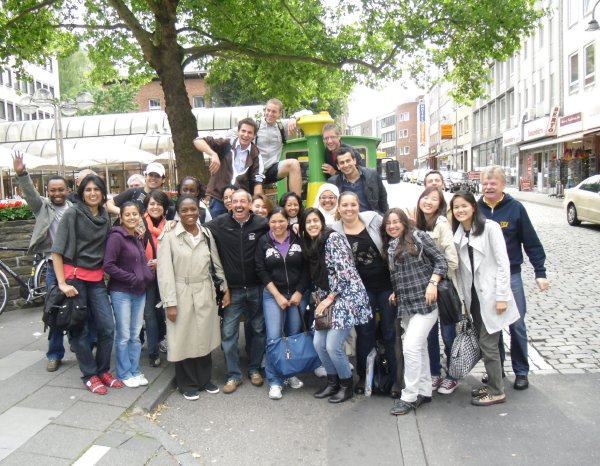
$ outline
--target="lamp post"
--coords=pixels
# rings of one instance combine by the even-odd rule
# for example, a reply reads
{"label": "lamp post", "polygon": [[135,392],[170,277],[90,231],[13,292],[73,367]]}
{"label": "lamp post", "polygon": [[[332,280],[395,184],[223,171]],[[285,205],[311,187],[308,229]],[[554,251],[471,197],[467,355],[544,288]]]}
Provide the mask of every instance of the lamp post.
{"label": "lamp post", "polygon": [[28,95],[23,97],[18,104],[22,112],[28,115],[32,115],[40,109],[48,108],[53,110],[57,159],[59,168],[57,173],[61,176],[65,177],[65,170],[64,149],[62,123],[62,115],[69,116],[74,116],[78,110],[86,110],[92,107],[95,103],[92,96],[89,92],[85,91],[78,94],[75,100],[71,99],[66,99],[62,102],[55,98],[49,90],[44,88],[39,88],[34,93],[32,97]]}
{"label": "lamp post", "polygon": [[596,31],[600,30],[600,26],[598,22],[595,18],[595,14],[596,8],[600,2],[600,0],[597,0],[593,8],[592,13],[592,19],[589,21],[588,26],[585,31]]}

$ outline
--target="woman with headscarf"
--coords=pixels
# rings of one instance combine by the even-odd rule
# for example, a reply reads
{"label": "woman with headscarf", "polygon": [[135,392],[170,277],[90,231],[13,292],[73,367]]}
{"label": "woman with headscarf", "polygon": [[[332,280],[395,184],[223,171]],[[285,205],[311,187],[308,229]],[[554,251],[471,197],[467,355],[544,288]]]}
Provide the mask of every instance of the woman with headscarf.
{"label": "woman with headscarf", "polygon": [[339,189],[333,184],[329,183],[325,183],[320,186],[314,201],[313,207],[319,210],[323,215],[325,219],[326,225],[331,225],[336,221],[337,205],[339,194]]}

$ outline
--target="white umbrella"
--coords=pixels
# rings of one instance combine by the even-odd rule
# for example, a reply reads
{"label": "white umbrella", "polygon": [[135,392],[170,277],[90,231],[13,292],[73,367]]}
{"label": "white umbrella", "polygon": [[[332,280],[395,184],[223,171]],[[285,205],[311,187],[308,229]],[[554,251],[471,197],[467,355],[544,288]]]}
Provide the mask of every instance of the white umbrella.
{"label": "white umbrella", "polygon": [[[0,147],[0,169],[13,169],[13,162],[12,155],[13,151]],[[27,153],[23,153],[24,158],[24,162],[27,168],[31,168],[32,169],[47,164],[47,160],[41,157],[35,156]]]}

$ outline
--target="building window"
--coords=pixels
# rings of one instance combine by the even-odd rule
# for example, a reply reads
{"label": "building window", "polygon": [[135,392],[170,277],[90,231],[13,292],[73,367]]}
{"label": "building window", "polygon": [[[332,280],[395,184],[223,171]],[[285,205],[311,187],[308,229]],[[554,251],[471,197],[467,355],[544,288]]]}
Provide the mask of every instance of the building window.
{"label": "building window", "polygon": [[514,92],[511,92],[508,96],[508,112],[510,116],[513,116],[515,112],[515,98]]}
{"label": "building window", "polygon": [[487,109],[488,108],[484,107],[481,112],[482,116],[482,131],[486,131],[488,126],[488,118]]}
{"label": "building window", "polygon": [[461,136],[463,135],[463,122],[461,119],[458,124],[458,135]]}
{"label": "building window", "polygon": [[395,115],[394,115],[383,118],[384,119],[380,120],[380,128],[386,128],[395,125],[396,122]]}
{"label": "building window", "polygon": [[7,107],[6,108],[7,110],[6,115],[6,119],[9,121],[15,121],[14,106],[12,103],[7,103]]}
{"label": "building window", "polygon": [[205,106],[204,103],[204,97],[202,96],[194,96],[193,99],[193,108],[202,108]]}
{"label": "building window", "polygon": [[154,98],[150,98],[149,101],[149,109],[150,111],[157,110],[161,110],[161,103],[160,99]]}
{"label": "building window", "polygon": [[498,66],[499,82],[502,83],[505,81],[505,63],[499,63]]}
{"label": "building window", "polygon": [[584,54],[585,58],[584,67],[584,85],[587,86],[594,83],[595,79],[595,49],[594,42],[584,47]]}
{"label": "building window", "polygon": [[1,120],[5,120],[6,119],[6,115],[5,102],[2,100],[0,100],[0,118]]}
{"label": "building window", "polygon": [[403,146],[401,151],[401,155],[408,155],[410,154],[410,150],[409,146]]}
{"label": "building window", "polygon": [[578,20],[578,7],[580,2],[576,0],[571,0],[567,2],[568,6],[567,5],[568,10],[567,12],[568,18],[567,18],[569,27],[573,26]]}
{"label": "building window", "polygon": [[499,118],[502,125],[506,118],[506,98],[504,97],[500,99],[499,104],[499,111],[500,115]]}
{"label": "building window", "polygon": [[402,129],[400,130],[399,131],[398,137],[399,139],[404,138],[408,138],[408,129]]}
{"label": "building window", "polygon": [[542,77],[540,80],[539,91],[539,100],[542,104],[544,102],[545,98],[545,81]]}
{"label": "building window", "polygon": [[480,122],[479,117],[480,119],[480,114],[479,112],[475,112],[473,116],[474,116],[473,120],[474,128],[475,135],[477,136],[480,130]]}
{"label": "building window", "polygon": [[569,93],[578,92],[579,82],[578,56],[578,53],[573,53],[569,58]]}
{"label": "building window", "polygon": [[382,139],[382,143],[392,142],[395,141],[396,137],[396,132],[394,131],[389,131],[391,132],[382,133],[381,137]]}
{"label": "building window", "polygon": [[536,84],[533,84],[532,87],[532,106],[536,106],[535,105],[537,102],[537,88]]}
{"label": "building window", "polygon": [[404,112],[399,114],[399,121],[409,121],[409,112]]}
{"label": "building window", "polygon": [[464,120],[464,132],[466,135],[469,131],[469,116],[466,116]]}

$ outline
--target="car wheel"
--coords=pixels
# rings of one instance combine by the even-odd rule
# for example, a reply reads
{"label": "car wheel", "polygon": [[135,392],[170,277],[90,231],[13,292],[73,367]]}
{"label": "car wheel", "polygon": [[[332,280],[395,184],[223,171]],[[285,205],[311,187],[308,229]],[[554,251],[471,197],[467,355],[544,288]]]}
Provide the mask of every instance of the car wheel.
{"label": "car wheel", "polygon": [[576,208],[574,204],[569,204],[567,208],[567,220],[570,226],[577,226],[581,224],[577,217],[577,212]]}

